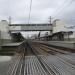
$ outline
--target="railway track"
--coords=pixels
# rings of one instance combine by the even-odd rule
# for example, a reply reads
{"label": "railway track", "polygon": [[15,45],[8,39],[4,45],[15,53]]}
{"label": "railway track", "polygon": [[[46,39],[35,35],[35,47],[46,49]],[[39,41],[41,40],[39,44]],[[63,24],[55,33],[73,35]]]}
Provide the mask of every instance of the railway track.
{"label": "railway track", "polygon": [[11,65],[10,63],[9,69],[7,73],[7,75],[75,75],[75,57],[74,53],[72,53],[65,51],[53,48],[54,47],[50,47],[42,44],[31,42],[27,42],[26,45],[19,56],[16,56],[13,60]]}

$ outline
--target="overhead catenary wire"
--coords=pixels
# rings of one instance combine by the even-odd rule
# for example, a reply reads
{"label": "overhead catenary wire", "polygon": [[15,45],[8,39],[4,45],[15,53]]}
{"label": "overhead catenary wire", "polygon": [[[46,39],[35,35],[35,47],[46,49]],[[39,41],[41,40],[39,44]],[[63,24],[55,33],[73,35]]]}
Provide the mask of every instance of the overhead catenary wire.
{"label": "overhead catenary wire", "polygon": [[[70,0],[70,1],[68,0],[68,1],[66,0],[63,5],[60,7],[60,9],[58,9],[58,11],[57,11],[58,13],[54,17],[58,16],[58,14],[62,13],[62,12],[66,8],[71,4],[73,0]],[[68,3],[65,5],[65,3]],[[69,2],[68,2],[69,1]]]}
{"label": "overhead catenary wire", "polygon": [[[66,0],[64,2],[64,3],[68,2],[65,6],[65,4],[60,7],[60,10],[59,8],[55,11],[57,12],[59,13],[55,13],[57,14],[52,18],[56,18],[58,15],[58,14],[62,13],[63,10],[73,3],[74,0],[70,0],[69,2]],[[57,11],[57,10],[58,10],[59,11]]]}
{"label": "overhead catenary wire", "polygon": [[[62,8],[62,6],[68,1],[66,0],[61,4],[61,5],[57,7],[52,15],[52,17],[55,13],[55,12],[59,12],[60,8]],[[57,14],[58,13],[56,13],[56,14]]]}

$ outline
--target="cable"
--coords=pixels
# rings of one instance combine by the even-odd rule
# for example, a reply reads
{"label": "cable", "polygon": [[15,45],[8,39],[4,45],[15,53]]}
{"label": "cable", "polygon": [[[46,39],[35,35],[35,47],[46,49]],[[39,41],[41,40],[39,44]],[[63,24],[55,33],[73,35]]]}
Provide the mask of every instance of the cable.
{"label": "cable", "polygon": [[[53,17],[55,18],[59,13],[60,15],[60,13],[63,9],[67,7],[71,4],[72,4],[74,0],[71,0],[68,4],[63,6],[64,7],[60,9],[58,13]],[[66,1],[67,1],[68,0],[66,0]]]}
{"label": "cable", "polygon": [[32,4],[32,0],[30,2],[30,8],[29,12],[28,23],[29,25],[31,14]]}
{"label": "cable", "polygon": [[61,5],[56,9],[55,10],[53,15],[54,15],[56,11],[57,13],[59,9],[65,4],[67,0],[66,0],[61,4],[63,5]]}

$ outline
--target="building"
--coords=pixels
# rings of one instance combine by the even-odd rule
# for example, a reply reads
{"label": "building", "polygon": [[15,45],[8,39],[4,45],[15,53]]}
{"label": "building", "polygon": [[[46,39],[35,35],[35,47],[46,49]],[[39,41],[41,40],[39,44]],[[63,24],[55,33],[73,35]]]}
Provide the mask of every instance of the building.
{"label": "building", "polygon": [[5,20],[1,20],[0,23],[0,31],[1,33],[0,34],[1,44],[4,43],[10,42],[11,41],[11,37],[9,33],[9,25],[7,21]]}
{"label": "building", "polygon": [[53,33],[56,33],[64,31],[68,31],[68,30],[65,26],[66,24],[60,20],[58,19],[56,20],[54,20],[53,23]]}
{"label": "building", "polygon": [[66,27],[65,28],[66,24],[65,23],[58,19],[54,21],[53,24],[53,29],[52,40],[63,41],[68,41],[66,40],[70,41],[71,39],[71,41],[75,40],[75,32],[73,30],[69,29]]}

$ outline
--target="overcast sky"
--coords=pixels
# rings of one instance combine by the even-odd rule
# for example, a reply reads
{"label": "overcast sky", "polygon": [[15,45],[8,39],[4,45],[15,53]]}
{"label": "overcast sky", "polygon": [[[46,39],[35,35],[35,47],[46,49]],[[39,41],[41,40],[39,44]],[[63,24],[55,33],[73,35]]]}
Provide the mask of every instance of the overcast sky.
{"label": "overcast sky", "polygon": [[[56,19],[60,19],[66,23],[67,23],[67,26],[71,25],[75,25],[75,0],[32,0],[32,7],[30,21],[30,23],[49,23],[49,16],[52,16],[52,20]],[[31,0],[0,0],[0,20],[4,20],[2,19],[8,20],[8,19],[10,15],[12,19],[11,20],[12,23],[28,23],[29,11],[30,6],[30,2]],[[25,35],[24,36],[35,34],[39,32],[32,33],[34,32],[29,33],[31,32],[21,32]]]}
{"label": "overcast sky", "polygon": [[[30,23],[49,23],[49,16],[52,16],[53,19],[59,18],[60,19],[67,23],[74,25],[75,21],[75,0],[32,0],[32,7],[31,16]],[[13,17],[12,18],[12,23],[28,23],[29,10],[30,4],[30,0],[0,0],[0,20],[4,19],[8,19],[9,16]]]}

